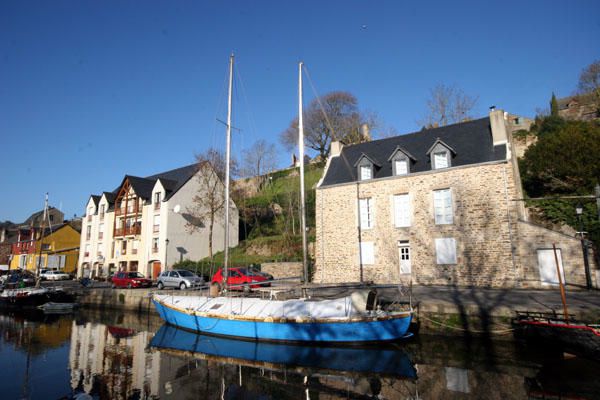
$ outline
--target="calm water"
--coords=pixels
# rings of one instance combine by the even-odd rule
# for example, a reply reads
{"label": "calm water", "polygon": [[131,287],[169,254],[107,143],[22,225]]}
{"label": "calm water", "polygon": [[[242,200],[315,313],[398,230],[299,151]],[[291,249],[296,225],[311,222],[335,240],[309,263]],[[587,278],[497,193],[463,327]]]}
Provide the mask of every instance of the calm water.
{"label": "calm water", "polygon": [[163,326],[158,318],[128,314],[97,314],[86,311],[79,314],[59,316],[0,314],[0,399],[11,399],[311,399],[471,399],[600,398],[599,364],[585,359],[567,358],[543,349],[525,348],[513,342],[429,336],[422,335],[407,344],[366,349],[311,348],[294,346],[264,345],[207,337]]}

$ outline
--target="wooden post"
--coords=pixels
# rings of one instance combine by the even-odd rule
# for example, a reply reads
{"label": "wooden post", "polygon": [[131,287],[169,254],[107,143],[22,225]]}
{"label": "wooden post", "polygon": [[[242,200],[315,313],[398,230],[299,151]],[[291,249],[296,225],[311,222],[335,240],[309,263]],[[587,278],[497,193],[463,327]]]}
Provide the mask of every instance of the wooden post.
{"label": "wooden post", "polygon": [[562,279],[562,275],[560,269],[557,253],[556,246],[557,245],[553,244],[553,249],[554,253],[555,261],[558,277],[561,295],[561,298],[563,306],[563,310],[565,318],[565,322],[568,324],[569,317],[568,315],[568,311],[566,301],[565,290]]}

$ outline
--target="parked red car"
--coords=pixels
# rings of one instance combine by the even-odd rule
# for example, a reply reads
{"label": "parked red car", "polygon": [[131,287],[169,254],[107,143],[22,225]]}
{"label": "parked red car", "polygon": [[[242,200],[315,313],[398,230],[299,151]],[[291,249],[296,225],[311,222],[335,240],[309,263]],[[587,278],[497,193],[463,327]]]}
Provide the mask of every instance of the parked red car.
{"label": "parked red car", "polygon": [[[254,289],[266,286],[270,286],[270,283],[266,277],[261,275],[256,274],[245,268],[228,268],[228,277],[227,282],[230,290],[239,290],[250,291],[250,289]],[[211,279],[211,284],[217,284],[223,287],[223,270],[221,267]],[[237,286],[240,284],[249,284],[251,285]]]}
{"label": "parked red car", "polygon": [[152,281],[149,279],[144,277],[144,275],[138,272],[117,272],[112,278],[112,288],[123,287],[130,288],[149,287],[152,285]]}

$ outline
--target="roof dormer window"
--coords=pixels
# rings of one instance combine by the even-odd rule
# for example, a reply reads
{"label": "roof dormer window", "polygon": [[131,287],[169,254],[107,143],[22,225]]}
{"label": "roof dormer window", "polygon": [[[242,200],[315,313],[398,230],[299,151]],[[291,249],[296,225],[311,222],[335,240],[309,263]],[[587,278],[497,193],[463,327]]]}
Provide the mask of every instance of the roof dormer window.
{"label": "roof dormer window", "polygon": [[372,171],[372,165],[361,165],[360,168],[360,180],[367,180],[372,179],[373,176]]}
{"label": "roof dormer window", "polygon": [[449,167],[448,152],[449,151],[441,151],[439,152],[435,152],[433,155],[433,169],[438,169],[447,168]]}
{"label": "roof dormer window", "polygon": [[417,161],[410,153],[398,146],[387,160],[392,162],[392,174],[395,176],[407,175],[410,171],[411,161]]}
{"label": "roof dormer window", "polygon": [[373,179],[375,174],[375,168],[380,166],[376,161],[364,154],[362,154],[354,166],[357,168],[358,178],[360,181]]}
{"label": "roof dormer window", "polygon": [[452,166],[452,157],[456,154],[452,148],[438,138],[434,144],[430,148],[427,153],[430,157],[431,165],[433,170],[448,168]]}

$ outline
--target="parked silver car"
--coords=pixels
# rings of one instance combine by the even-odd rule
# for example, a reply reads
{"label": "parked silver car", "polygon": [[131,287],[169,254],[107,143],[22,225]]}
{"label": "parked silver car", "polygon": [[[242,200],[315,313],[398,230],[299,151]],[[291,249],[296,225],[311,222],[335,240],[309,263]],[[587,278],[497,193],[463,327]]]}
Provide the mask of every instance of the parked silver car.
{"label": "parked silver car", "polygon": [[158,278],[157,286],[159,290],[160,290],[166,287],[173,287],[178,288],[182,290],[190,288],[197,287],[204,285],[204,279],[191,272],[187,270],[174,270],[172,271],[166,271],[162,272]]}

